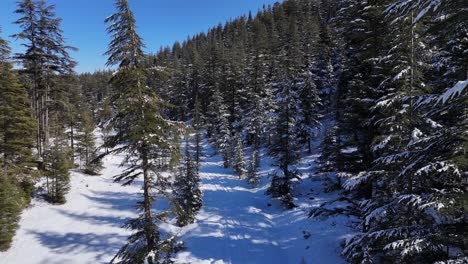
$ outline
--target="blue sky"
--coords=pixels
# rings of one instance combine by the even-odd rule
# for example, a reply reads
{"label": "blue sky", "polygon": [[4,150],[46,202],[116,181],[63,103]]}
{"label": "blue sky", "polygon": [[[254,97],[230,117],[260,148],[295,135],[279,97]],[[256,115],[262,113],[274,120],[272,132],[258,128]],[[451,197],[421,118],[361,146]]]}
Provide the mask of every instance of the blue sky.
{"label": "blue sky", "polygon": [[[145,41],[147,52],[155,52],[162,46],[171,45],[177,40],[182,41],[191,35],[205,31],[221,22],[225,22],[240,15],[247,14],[250,9],[254,13],[265,4],[272,4],[282,0],[129,0],[137,20],[138,31]],[[103,55],[109,41],[103,20],[114,11],[113,0],[48,0],[48,4],[56,4],[57,15],[63,19],[62,27],[69,44],[78,48],[79,52],[73,52],[72,55],[79,63],[76,69],[77,72],[93,71],[97,69],[103,69],[106,59]],[[16,0],[0,0],[0,25],[2,29],[2,37],[6,37],[19,31],[18,27],[11,23],[18,18],[14,13]],[[19,42],[7,37],[14,52],[18,52],[22,50]]]}

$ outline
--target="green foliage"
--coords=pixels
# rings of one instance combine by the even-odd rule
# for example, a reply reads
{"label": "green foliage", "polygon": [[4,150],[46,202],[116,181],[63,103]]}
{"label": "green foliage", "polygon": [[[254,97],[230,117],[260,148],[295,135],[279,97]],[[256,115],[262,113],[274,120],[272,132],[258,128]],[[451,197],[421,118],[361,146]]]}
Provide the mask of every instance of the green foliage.
{"label": "green foliage", "polygon": [[2,155],[0,162],[0,166],[20,178],[29,175],[33,160],[31,152],[33,145],[33,138],[35,126],[35,122],[31,117],[30,105],[25,88],[19,82],[17,76],[13,72],[12,66],[8,63],[0,62],[0,152]]}
{"label": "green foliage", "polygon": [[251,155],[247,172],[247,181],[254,187],[258,187],[256,186],[260,183],[259,182],[258,168],[260,164],[260,159],[259,150],[255,149],[254,148],[251,154]]}
{"label": "green foliage", "polygon": [[11,243],[16,231],[20,219],[20,215],[22,210],[28,203],[27,195],[19,185],[17,181],[10,177],[0,172],[0,251],[6,251],[10,247]]}
{"label": "green foliage", "polygon": [[233,156],[233,166],[237,174],[241,178],[245,176],[246,170],[245,158],[244,155],[243,144],[241,136],[239,133],[236,133],[232,141],[233,149],[232,158]]}
{"label": "green foliage", "polygon": [[50,202],[57,204],[64,204],[66,201],[66,195],[70,188],[70,175],[69,170],[73,167],[73,163],[71,159],[71,151],[63,140],[56,140],[56,141],[49,151],[47,151],[45,155],[45,166],[47,178],[47,197]]}
{"label": "green foliage", "polygon": [[97,156],[95,143],[94,130],[95,128],[92,116],[89,111],[85,111],[81,117],[81,133],[79,137],[78,150],[81,162],[84,162],[84,172],[89,175],[97,175],[102,165],[100,161],[96,160]]}
{"label": "green foliage", "polygon": [[177,224],[180,226],[184,226],[193,222],[197,213],[200,209],[202,205],[202,193],[200,189],[200,179],[198,174],[198,170],[192,156],[194,155],[191,150],[190,141],[187,139],[185,143],[185,149],[182,163],[180,167],[174,184],[175,190],[175,198],[179,205],[181,210],[179,210],[178,215]]}
{"label": "green foliage", "polygon": [[121,248],[111,263],[143,263],[146,259],[154,263],[167,263],[172,253],[172,248],[165,246],[167,240],[162,239],[158,224],[168,214],[164,211],[159,214],[153,213],[152,206],[156,193],[163,196],[168,182],[159,174],[162,170],[170,168],[179,157],[179,137],[181,126],[166,119],[163,112],[170,106],[155,91],[148,86],[148,71],[143,67],[143,43],[136,31],[136,22],[126,0],[115,0],[115,6],[118,11],[104,21],[109,24],[107,30],[112,38],[107,52],[108,58],[107,65],[119,65],[118,70],[110,81],[115,91],[110,99],[110,105],[114,108],[113,115],[107,123],[105,129],[109,131],[114,130],[116,134],[108,135],[104,140],[104,147],[111,153],[125,153],[126,157],[123,162],[133,164],[121,174],[115,176],[115,181],[131,184],[138,177],[143,176],[143,201],[138,204],[137,208],[141,213],[138,219],[129,221],[126,227],[135,232],[128,238],[128,244]]}

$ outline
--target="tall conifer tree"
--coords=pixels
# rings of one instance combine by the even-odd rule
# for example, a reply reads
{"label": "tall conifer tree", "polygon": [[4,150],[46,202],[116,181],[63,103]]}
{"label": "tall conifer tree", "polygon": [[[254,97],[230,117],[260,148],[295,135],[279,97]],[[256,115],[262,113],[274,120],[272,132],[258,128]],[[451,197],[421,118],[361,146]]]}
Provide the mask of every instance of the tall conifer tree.
{"label": "tall conifer tree", "polygon": [[137,205],[142,214],[136,219],[129,221],[126,226],[135,232],[128,238],[128,243],[121,249],[112,261],[114,263],[167,263],[172,252],[172,239],[164,240],[157,222],[162,216],[153,213],[153,202],[155,198],[155,189],[163,190],[165,179],[160,173],[162,168],[169,165],[166,161],[178,155],[177,127],[163,116],[163,110],[168,106],[154,91],[147,86],[147,71],[142,66],[144,43],[136,31],[136,22],[127,0],[115,0],[115,6],[118,11],[104,20],[109,24],[107,30],[112,39],[107,52],[109,66],[117,65],[118,69],[111,81],[115,91],[112,102],[117,111],[109,122],[109,128],[116,129],[116,133],[105,138],[104,146],[110,149],[110,153],[126,153],[125,162],[132,161],[132,165],[121,174],[116,176],[115,180],[129,185],[138,177],[143,177],[143,201]]}

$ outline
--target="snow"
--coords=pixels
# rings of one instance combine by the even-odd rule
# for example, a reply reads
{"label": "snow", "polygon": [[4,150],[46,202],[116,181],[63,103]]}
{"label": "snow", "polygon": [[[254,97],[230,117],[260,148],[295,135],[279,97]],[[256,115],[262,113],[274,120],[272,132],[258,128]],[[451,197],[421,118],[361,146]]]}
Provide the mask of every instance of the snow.
{"label": "snow", "polygon": [[124,243],[129,233],[121,227],[127,219],[135,217],[134,205],[139,198],[139,186],[124,187],[112,182],[112,176],[120,173],[122,169],[118,165],[122,160],[123,156],[110,156],[103,161],[106,167],[103,171],[103,176],[86,176],[77,172],[71,172],[71,189],[67,197],[67,203],[59,206],[51,205],[35,197],[30,207],[23,212],[20,223],[20,227],[14,239],[11,249],[6,252],[0,252],[0,264],[6,264],[19,263],[23,264],[50,263],[108,263]]}
{"label": "snow", "polygon": [[442,102],[442,104],[444,104],[449,100],[454,98],[457,96],[461,95],[464,90],[468,84],[468,78],[467,80],[461,81],[460,81],[453,87],[447,90],[444,94],[440,96],[437,102],[438,103]]}
{"label": "snow", "polygon": [[[183,228],[176,227],[171,222],[160,225],[162,230],[172,232],[185,242],[186,249],[175,256],[175,263],[273,263],[299,263],[303,260],[307,263],[345,263],[340,254],[341,250],[340,243],[354,232],[350,226],[350,218],[341,215],[314,219],[307,218],[310,210],[328,202],[334,206],[342,206],[341,202],[332,203],[340,197],[337,193],[324,191],[326,176],[312,173],[316,166],[315,161],[319,154],[315,153],[304,158],[297,166],[302,175],[302,181],[298,182],[294,190],[295,203],[299,206],[292,210],[285,210],[281,203],[264,194],[269,184],[269,174],[275,169],[271,167],[273,160],[266,156],[264,151],[260,170],[261,182],[258,188],[253,188],[243,179],[239,179],[232,170],[223,168],[223,160],[206,143],[203,150],[206,155],[201,164],[201,186],[203,193],[203,206],[196,218],[196,222]],[[87,176],[77,172],[71,172],[71,188],[65,205],[55,206],[47,203],[38,198],[34,198],[31,207],[23,212],[19,228],[11,249],[6,252],[0,252],[0,264],[20,263],[24,264],[93,263],[108,263],[126,241],[129,232],[121,227],[126,220],[136,216],[134,205],[140,199],[141,183],[138,179],[136,185],[124,186],[113,182],[112,177],[125,169],[119,166],[123,159],[123,155],[111,155],[103,160],[104,169],[101,176]]]}
{"label": "snow", "polygon": [[[299,207],[293,210],[285,210],[280,203],[265,194],[270,179],[266,177],[275,169],[271,168],[273,161],[267,157],[263,156],[260,174],[262,175],[261,183],[258,188],[252,188],[245,180],[235,176],[232,170],[223,168],[223,162],[221,157],[213,154],[213,149],[208,147],[205,151],[209,156],[202,161],[201,167],[202,189],[204,197],[204,203],[195,223],[188,226],[180,231],[180,236],[187,247],[187,251],[180,252],[176,257],[176,263],[300,263],[303,257],[306,263],[311,263],[315,260],[320,259],[320,263],[345,263],[341,256],[340,242],[346,238],[352,229],[347,226],[349,219],[343,216],[331,217],[325,220],[309,219],[308,214],[312,208],[316,208],[323,203],[338,198],[332,193],[323,193],[323,177],[315,175],[308,179],[308,172],[315,167],[315,160],[319,155],[306,156],[296,168],[303,173],[303,181],[296,187],[294,196],[298,198],[294,201]],[[305,238],[308,233],[311,237]]]}

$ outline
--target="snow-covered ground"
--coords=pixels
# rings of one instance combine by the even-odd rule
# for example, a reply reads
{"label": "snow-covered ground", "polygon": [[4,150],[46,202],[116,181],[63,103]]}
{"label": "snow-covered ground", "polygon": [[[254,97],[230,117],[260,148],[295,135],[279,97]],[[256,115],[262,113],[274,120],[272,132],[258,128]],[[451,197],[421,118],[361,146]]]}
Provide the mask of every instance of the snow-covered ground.
{"label": "snow-covered ground", "polygon": [[134,205],[139,197],[138,193],[140,188],[136,186],[123,187],[113,182],[112,175],[118,174],[122,169],[118,167],[123,157],[119,156],[109,156],[104,161],[105,168],[102,172],[104,176],[86,176],[77,172],[71,172],[71,189],[67,197],[67,203],[59,206],[51,205],[39,199],[33,199],[31,206],[23,212],[20,223],[20,227],[14,239],[11,249],[6,252],[0,252],[0,264],[34,264],[93,263],[108,263],[120,247],[124,244],[129,233],[120,227],[126,220],[135,216]]}
{"label": "snow-covered ground", "polygon": [[322,176],[316,176],[309,179],[305,172],[310,172],[315,166],[316,155],[307,156],[297,167],[304,173],[303,182],[299,184],[295,190],[295,194],[298,198],[295,202],[299,207],[293,210],[285,210],[279,201],[272,200],[269,196],[265,195],[269,180],[267,176],[271,171],[272,160],[268,158],[263,158],[261,167],[262,183],[259,188],[253,188],[245,181],[234,175],[231,169],[224,169],[221,157],[217,155],[211,156],[214,152],[208,147],[207,152],[208,156],[202,163],[201,169],[202,187],[204,198],[204,204],[195,223],[184,228],[181,233],[188,250],[177,255],[177,263],[258,263],[279,264],[292,263],[325,264],[345,263],[340,256],[340,242],[352,231],[348,226],[349,220],[342,216],[321,220],[308,219],[307,215],[311,209],[317,207],[324,202],[336,199],[336,194],[323,193]]}
{"label": "snow-covered ground", "polygon": [[[318,220],[307,218],[307,212],[323,203],[337,198],[336,194],[323,192],[323,176],[309,176],[315,167],[316,154],[305,157],[298,167],[303,174],[303,180],[295,190],[297,209],[287,211],[276,201],[265,195],[269,180],[267,176],[271,171],[272,160],[264,157],[261,168],[262,180],[259,188],[252,188],[243,180],[234,175],[232,170],[223,168],[221,156],[214,155],[212,148],[206,146],[204,151],[206,156],[202,162],[201,170],[202,186],[204,203],[195,223],[180,229],[165,223],[162,228],[176,232],[185,243],[187,249],[176,256],[176,263],[266,263],[270,264],[299,263],[315,264],[344,263],[340,255],[340,242],[353,231],[348,227],[349,219],[341,216]],[[136,215],[134,205],[139,198],[140,188],[139,184],[124,187],[112,182],[112,177],[120,172],[121,156],[109,156],[104,161],[104,169],[101,176],[86,176],[77,172],[72,172],[71,189],[65,205],[57,206],[48,204],[38,199],[34,199],[31,207],[24,211],[19,228],[11,249],[6,252],[0,252],[0,264],[108,263],[120,247],[125,243],[128,232],[120,227],[126,220]]]}

